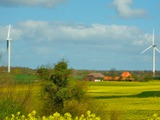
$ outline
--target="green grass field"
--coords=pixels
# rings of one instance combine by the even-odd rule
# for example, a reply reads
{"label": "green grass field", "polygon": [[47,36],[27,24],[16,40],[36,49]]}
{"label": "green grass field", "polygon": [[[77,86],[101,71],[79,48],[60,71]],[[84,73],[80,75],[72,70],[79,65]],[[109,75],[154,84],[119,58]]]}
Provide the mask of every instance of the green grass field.
{"label": "green grass field", "polygon": [[91,96],[96,104],[98,103],[99,106],[103,106],[103,108],[106,112],[106,115],[108,111],[114,111],[118,113],[119,113],[119,117],[124,120],[145,120],[152,116],[154,113],[160,114],[160,82],[156,81],[151,81],[153,82],[92,82],[88,83],[89,85],[87,95]]}

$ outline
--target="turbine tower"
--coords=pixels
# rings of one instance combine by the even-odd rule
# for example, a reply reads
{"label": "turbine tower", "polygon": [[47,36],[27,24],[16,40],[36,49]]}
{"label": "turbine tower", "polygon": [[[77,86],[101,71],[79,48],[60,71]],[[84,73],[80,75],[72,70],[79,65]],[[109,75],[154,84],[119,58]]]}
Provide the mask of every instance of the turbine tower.
{"label": "turbine tower", "polygon": [[142,54],[148,50],[152,48],[153,52],[153,59],[152,63],[153,71],[153,77],[155,77],[156,61],[156,51],[160,53],[160,49],[159,51],[156,46],[158,45],[155,44],[154,35],[154,28],[153,30],[152,43],[152,45],[147,48],[143,51],[140,53]]}
{"label": "turbine tower", "polygon": [[7,46],[8,58],[8,73],[10,73],[10,53],[11,49],[10,46],[10,42],[11,38],[10,37],[10,33],[11,25],[9,23],[8,29],[7,40],[6,38],[7,42]]}

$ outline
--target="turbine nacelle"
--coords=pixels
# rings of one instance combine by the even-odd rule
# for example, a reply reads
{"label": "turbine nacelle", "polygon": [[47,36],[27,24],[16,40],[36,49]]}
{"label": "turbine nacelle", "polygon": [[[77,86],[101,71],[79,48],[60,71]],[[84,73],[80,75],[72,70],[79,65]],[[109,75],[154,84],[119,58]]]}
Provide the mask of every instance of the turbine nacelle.
{"label": "turbine nacelle", "polygon": [[156,47],[158,45],[154,45],[151,47]]}

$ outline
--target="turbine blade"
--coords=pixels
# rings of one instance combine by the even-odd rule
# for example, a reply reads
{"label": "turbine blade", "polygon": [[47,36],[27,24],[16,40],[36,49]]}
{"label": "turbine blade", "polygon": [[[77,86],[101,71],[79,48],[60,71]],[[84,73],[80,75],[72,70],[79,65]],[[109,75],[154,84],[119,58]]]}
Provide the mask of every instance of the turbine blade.
{"label": "turbine blade", "polygon": [[154,30],[153,28],[153,32],[152,41],[152,45],[155,45],[155,39]]}
{"label": "turbine blade", "polygon": [[159,52],[160,54],[160,50],[157,48],[155,48],[157,52]]}
{"label": "turbine blade", "polygon": [[150,46],[143,51],[140,53],[142,54],[151,48],[153,47],[151,46]]}
{"label": "turbine blade", "polygon": [[11,25],[9,23],[8,29],[7,40],[10,40],[10,33]]}

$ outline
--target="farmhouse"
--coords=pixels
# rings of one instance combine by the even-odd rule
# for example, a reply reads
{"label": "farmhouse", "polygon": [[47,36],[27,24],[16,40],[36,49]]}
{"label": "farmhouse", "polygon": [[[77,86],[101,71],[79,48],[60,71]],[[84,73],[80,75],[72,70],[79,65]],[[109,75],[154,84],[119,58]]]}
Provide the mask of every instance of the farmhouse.
{"label": "farmhouse", "polygon": [[125,71],[125,73],[124,71],[121,75],[121,80],[124,81],[134,81],[134,79],[130,72]]}
{"label": "farmhouse", "polygon": [[99,81],[103,80],[104,76],[102,73],[91,73],[87,76],[86,81],[96,81],[94,82]]}
{"label": "farmhouse", "polygon": [[103,80],[106,81],[134,81],[134,79],[130,72],[125,71],[119,76],[105,76]]}

